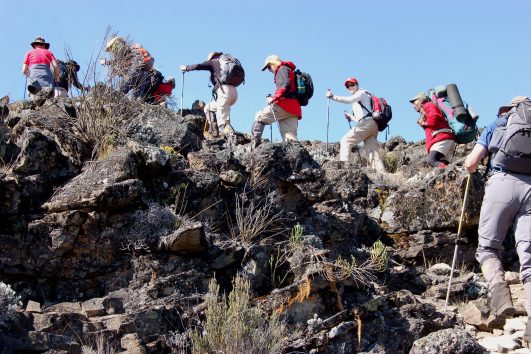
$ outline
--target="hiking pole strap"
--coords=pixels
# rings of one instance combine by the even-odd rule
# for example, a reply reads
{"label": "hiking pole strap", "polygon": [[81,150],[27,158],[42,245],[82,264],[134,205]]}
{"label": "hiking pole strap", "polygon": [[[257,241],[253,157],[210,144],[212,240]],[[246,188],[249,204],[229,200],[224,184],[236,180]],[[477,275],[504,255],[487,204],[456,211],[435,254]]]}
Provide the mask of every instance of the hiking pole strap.
{"label": "hiking pole strap", "polygon": [[455,267],[458,250],[464,216],[465,209],[468,197],[469,186],[470,184],[471,174],[469,173],[467,177],[467,180],[464,195],[460,218],[459,223],[456,241],[452,263],[450,276],[447,291],[444,308],[443,312],[446,312],[447,307],[449,299],[451,284]]}

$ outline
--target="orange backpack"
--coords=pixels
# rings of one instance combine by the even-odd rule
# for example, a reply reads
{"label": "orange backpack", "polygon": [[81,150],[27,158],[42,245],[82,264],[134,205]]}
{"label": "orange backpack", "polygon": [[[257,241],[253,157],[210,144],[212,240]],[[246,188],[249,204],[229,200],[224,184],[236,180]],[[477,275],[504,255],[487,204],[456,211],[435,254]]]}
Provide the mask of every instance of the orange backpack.
{"label": "orange backpack", "polygon": [[154,63],[154,59],[147,50],[137,43],[136,43],[131,46],[131,48],[139,53],[143,59],[143,62],[145,66],[148,70],[152,68]]}

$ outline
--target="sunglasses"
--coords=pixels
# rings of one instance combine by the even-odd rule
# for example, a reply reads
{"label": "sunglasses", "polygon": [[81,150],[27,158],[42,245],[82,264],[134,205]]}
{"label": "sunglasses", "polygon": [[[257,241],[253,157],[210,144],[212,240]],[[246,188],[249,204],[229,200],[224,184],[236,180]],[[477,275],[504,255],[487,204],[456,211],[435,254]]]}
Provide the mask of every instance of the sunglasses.
{"label": "sunglasses", "polygon": [[347,88],[347,89],[351,87],[355,86],[358,84],[350,83],[344,86]]}

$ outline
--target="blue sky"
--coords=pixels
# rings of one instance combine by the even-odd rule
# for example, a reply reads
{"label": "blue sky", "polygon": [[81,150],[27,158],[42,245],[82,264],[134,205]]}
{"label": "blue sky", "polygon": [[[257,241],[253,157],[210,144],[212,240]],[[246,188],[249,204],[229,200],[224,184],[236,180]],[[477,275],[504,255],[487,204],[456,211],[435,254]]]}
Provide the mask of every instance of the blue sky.
{"label": "blue sky", "polygon": [[[5,52],[0,58],[0,96],[10,94],[13,99],[22,99],[24,90],[24,78],[20,71],[24,55],[30,48],[29,43],[37,36],[44,36],[57,58],[64,58],[65,46],[69,48],[84,71],[91,56],[96,55],[102,43],[107,26],[143,45],[155,58],[155,66],[166,76],[175,76],[178,84],[174,94],[179,104],[181,81],[178,65],[202,62],[212,49],[227,52],[239,58],[246,69],[246,84],[239,88],[239,99],[232,111],[232,122],[237,130],[249,132],[255,113],[265,105],[264,97],[274,90],[271,73],[259,71],[265,58],[272,53],[292,62],[313,76],[316,92],[309,105],[303,109],[303,118],[299,126],[299,139],[326,140],[326,107],[325,90],[329,88],[339,95],[348,95],[342,84],[346,77],[357,77],[362,87],[379,96],[384,96],[393,107],[394,117],[391,123],[391,135],[401,135],[411,142],[425,138],[423,130],[416,125],[417,114],[408,102],[408,98],[439,84],[456,83],[463,97],[480,115],[479,125],[484,126],[495,116],[498,107],[517,95],[531,95],[531,20],[531,1],[527,0],[366,1],[316,1],[310,0],[260,1],[244,0],[202,1],[88,1],[54,0],[48,2],[3,0],[2,19],[0,23],[1,42]],[[209,100],[208,74],[204,72],[190,72],[185,75],[184,105],[189,108],[195,99]],[[332,102],[330,109],[330,141],[338,141],[348,128],[342,113],[349,106]],[[275,127],[275,140],[280,138]],[[379,140],[384,141],[384,134],[380,134]]]}

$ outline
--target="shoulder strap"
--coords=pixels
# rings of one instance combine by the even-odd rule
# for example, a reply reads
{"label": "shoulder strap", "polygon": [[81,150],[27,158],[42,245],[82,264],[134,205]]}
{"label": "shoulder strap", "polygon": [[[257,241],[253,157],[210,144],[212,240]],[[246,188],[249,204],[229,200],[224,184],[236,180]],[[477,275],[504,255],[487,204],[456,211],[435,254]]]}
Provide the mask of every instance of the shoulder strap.
{"label": "shoulder strap", "polygon": [[[366,108],[361,101],[358,102],[362,108],[363,109],[366,111],[367,111],[367,115],[366,115],[362,118],[365,118],[369,116],[371,116],[372,111],[368,111],[370,110]],[[368,94],[371,99],[371,109],[372,107],[372,96],[368,91],[364,90],[363,91]]]}

